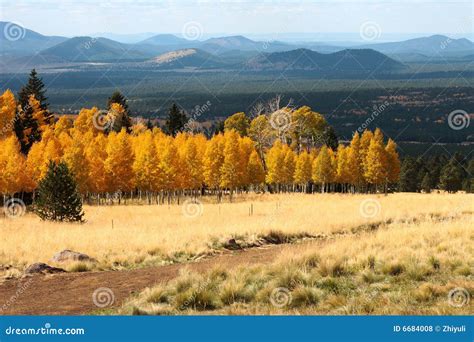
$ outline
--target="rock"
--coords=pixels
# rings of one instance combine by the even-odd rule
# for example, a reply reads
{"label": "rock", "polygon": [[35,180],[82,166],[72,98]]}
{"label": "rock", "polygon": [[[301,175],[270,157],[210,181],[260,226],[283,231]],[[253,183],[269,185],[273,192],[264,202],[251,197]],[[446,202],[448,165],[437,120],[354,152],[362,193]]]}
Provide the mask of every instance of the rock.
{"label": "rock", "polygon": [[56,262],[73,261],[84,261],[95,262],[96,260],[92,258],[85,254],[77,252],[70,250],[64,250],[62,251],[57,253],[53,256],[52,261]]}
{"label": "rock", "polygon": [[26,268],[25,273],[26,274],[38,274],[38,273],[43,274],[50,273],[48,274],[54,273],[58,273],[67,272],[63,269],[54,267],[48,265],[44,263],[34,263]]}
{"label": "rock", "polygon": [[237,243],[235,239],[230,239],[224,244],[224,248],[231,250],[238,250],[243,248]]}

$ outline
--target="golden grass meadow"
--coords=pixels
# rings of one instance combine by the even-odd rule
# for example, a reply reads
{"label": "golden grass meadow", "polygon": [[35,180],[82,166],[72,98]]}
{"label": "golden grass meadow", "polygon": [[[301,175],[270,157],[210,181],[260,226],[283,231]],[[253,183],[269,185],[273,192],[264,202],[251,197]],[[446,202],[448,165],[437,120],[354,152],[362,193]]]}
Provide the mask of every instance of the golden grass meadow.
{"label": "golden grass meadow", "polygon": [[[349,230],[359,226],[380,222],[404,220],[428,214],[450,217],[464,213],[472,213],[474,209],[473,194],[420,194],[399,193],[386,195],[357,195],[323,194],[242,195],[236,198],[234,203],[214,203],[214,198],[207,197],[199,204],[189,202],[179,205],[146,205],[84,206],[86,224],[55,223],[42,221],[31,212],[19,218],[1,217],[0,224],[2,228],[0,244],[0,265],[12,265],[6,272],[10,277],[21,271],[29,264],[37,262],[52,264],[51,259],[55,253],[67,249],[85,253],[98,260],[95,264],[73,263],[68,266],[68,271],[119,269],[191,260],[215,251],[232,238],[244,245],[272,232],[278,232],[289,236],[326,235]],[[472,232],[473,225],[471,219],[461,228]],[[387,248],[391,245],[388,239]]]}

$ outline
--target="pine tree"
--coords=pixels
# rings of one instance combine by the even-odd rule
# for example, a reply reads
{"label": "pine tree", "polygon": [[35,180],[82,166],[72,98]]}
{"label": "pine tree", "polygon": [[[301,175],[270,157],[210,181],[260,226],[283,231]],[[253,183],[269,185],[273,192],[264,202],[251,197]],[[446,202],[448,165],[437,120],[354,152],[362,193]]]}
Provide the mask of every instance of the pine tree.
{"label": "pine tree", "polygon": [[411,157],[406,157],[402,163],[400,174],[399,183],[399,191],[404,192],[415,192],[419,191],[419,184],[417,180],[418,168],[417,164],[415,159]]}
{"label": "pine tree", "polygon": [[421,189],[426,193],[430,193],[432,189],[431,186],[432,182],[431,177],[429,172],[426,172],[421,183]]}
{"label": "pine tree", "polygon": [[73,176],[64,162],[56,163],[50,160],[46,175],[39,183],[34,205],[35,211],[40,218],[44,220],[75,222],[84,222],[83,218],[84,214],[82,210],[82,203]]}
{"label": "pine tree", "polygon": [[166,121],[166,129],[167,133],[173,136],[176,136],[176,134],[183,131],[185,126],[189,119],[183,111],[179,109],[177,105],[173,104],[169,111],[168,118]]}
{"label": "pine tree", "polygon": [[335,131],[333,127],[328,125],[323,132],[323,134],[324,144],[332,150],[334,151],[337,149],[338,145],[338,138]]}
{"label": "pine tree", "polygon": [[[41,139],[40,122],[39,124],[35,118],[35,111],[41,110],[44,120],[44,124],[53,124],[53,115],[49,113],[47,99],[45,95],[45,87],[42,79],[37,76],[37,72],[33,69],[30,74],[28,82],[20,91],[18,95],[18,101],[20,110],[17,114],[17,119],[15,120],[14,129],[21,146],[22,153],[27,154],[33,144]],[[38,106],[35,110],[30,102],[32,97],[38,101]]]}
{"label": "pine tree", "polygon": [[450,192],[454,192],[458,191],[462,189],[462,176],[463,172],[458,160],[454,156],[443,168],[441,172],[440,181],[440,187],[444,190]]}

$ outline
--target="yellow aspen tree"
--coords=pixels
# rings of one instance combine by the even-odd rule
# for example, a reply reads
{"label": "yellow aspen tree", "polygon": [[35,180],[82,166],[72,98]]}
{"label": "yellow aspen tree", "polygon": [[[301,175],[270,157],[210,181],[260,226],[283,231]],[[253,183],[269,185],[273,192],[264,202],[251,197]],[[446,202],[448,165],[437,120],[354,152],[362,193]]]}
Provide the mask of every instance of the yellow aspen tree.
{"label": "yellow aspen tree", "polygon": [[64,147],[64,153],[62,159],[68,166],[74,177],[76,181],[78,189],[81,194],[85,194],[90,191],[89,186],[89,173],[90,167],[87,160],[85,153],[85,149],[83,137],[81,133],[77,131],[73,136],[71,140],[70,144]]}
{"label": "yellow aspen tree", "polygon": [[304,192],[306,192],[308,183],[311,181],[312,173],[312,162],[310,154],[306,151],[303,151],[297,156],[296,161],[294,177],[294,182],[304,188]]}
{"label": "yellow aspen tree", "polygon": [[91,131],[85,134],[85,139],[87,142],[85,150],[85,154],[89,167],[88,173],[89,181],[89,188],[92,193],[100,194],[108,191],[108,186],[109,180],[105,168],[105,161],[107,158],[107,146],[108,140],[106,136],[102,134],[93,137],[93,132]]}
{"label": "yellow aspen tree", "polygon": [[286,187],[290,187],[294,182],[295,165],[295,161],[296,157],[294,152],[293,151],[288,145],[284,145],[283,150],[284,155],[283,168],[283,178],[282,182],[284,183]]}
{"label": "yellow aspen tree", "polygon": [[321,191],[323,194],[326,190],[326,186],[331,183],[334,179],[334,168],[333,154],[331,149],[324,145],[319,152],[317,158],[314,160],[312,168],[312,178],[315,183],[321,184]]}
{"label": "yellow aspen tree", "polygon": [[124,192],[132,191],[134,185],[133,162],[133,152],[130,145],[129,136],[124,128],[117,134],[113,132],[108,136],[107,151],[107,158],[105,161],[105,168],[106,172],[110,178],[109,183],[109,192],[113,192],[117,191]]}
{"label": "yellow aspen tree", "polygon": [[340,144],[338,147],[336,158],[336,181],[341,184],[343,188],[343,192],[347,190],[346,184],[350,183],[351,179],[351,171],[349,167],[349,162],[348,157],[349,149]]}
{"label": "yellow aspen tree", "polygon": [[10,137],[0,142],[1,149],[0,152],[0,193],[11,195],[24,190],[27,190],[28,186],[28,181],[25,172],[25,163],[26,163],[24,155],[20,152],[20,145],[15,135],[11,135]]}
{"label": "yellow aspen tree", "polygon": [[64,133],[69,134],[70,129],[74,128],[73,127],[73,123],[70,119],[63,115],[58,120],[55,124],[54,127],[54,131],[55,135],[59,137],[60,135]]}
{"label": "yellow aspen tree", "polygon": [[376,187],[381,184],[386,183],[387,179],[387,159],[386,152],[384,147],[383,136],[380,130],[376,129],[375,133],[372,138],[366,155],[365,171],[364,176],[367,182],[376,186]]}
{"label": "yellow aspen tree", "polygon": [[356,132],[353,137],[349,148],[347,156],[348,160],[348,168],[350,172],[350,179],[349,183],[356,187],[360,190],[360,186],[361,186],[364,180],[363,175],[363,161],[360,156],[360,137],[358,132]]}
{"label": "yellow aspen tree", "polygon": [[363,133],[360,139],[360,147],[359,149],[360,163],[362,166],[362,173],[365,174],[366,172],[366,158],[368,151],[369,146],[371,141],[373,137],[373,133],[369,130],[366,129]]}
{"label": "yellow aspen tree", "polygon": [[[151,192],[157,191],[160,180],[159,160],[155,145],[151,131],[146,131],[139,135],[135,141],[135,156],[133,166],[135,177],[135,184],[138,189],[142,191]],[[150,202],[150,197],[147,198]]]}
{"label": "yellow aspen tree", "polygon": [[201,189],[204,181],[203,170],[203,162],[200,155],[198,151],[197,145],[194,137],[189,137],[185,143],[184,154],[184,167],[187,171],[188,177],[188,185],[186,188],[193,190]]}
{"label": "yellow aspen tree", "polygon": [[261,186],[265,181],[265,172],[259,156],[257,151],[255,149],[251,152],[247,166],[247,173],[249,181],[249,184],[255,187]]}
{"label": "yellow aspen tree", "polygon": [[36,99],[34,95],[30,95],[29,100],[29,106],[31,107],[32,111],[32,115],[33,119],[37,121],[38,128],[40,132],[43,132],[45,129],[50,123],[46,118],[46,110],[42,109],[40,101]]}
{"label": "yellow aspen tree", "polygon": [[13,94],[10,90],[6,90],[0,97],[0,140],[9,136],[12,135],[14,123],[16,112],[16,102],[15,98]]}
{"label": "yellow aspen tree", "polygon": [[277,191],[280,191],[280,186],[284,179],[284,164],[285,154],[283,153],[283,149],[282,144],[280,140],[276,140],[272,147],[269,150],[266,157],[267,170],[266,181],[268,183],[277,186]]}
{"label": "yellow aspen tree", "polygon": [[240,174],[239,165],[240,158],[239,143],[239,134],[234,130],[230,130],[232,131],[225,132],[224,137],[225,141],[224,152],[224,160],[221,169],[221,174],[220,187],[229,189],[231,200],[234,191],[239,184],[239,172]]}
{"label": "yellow aspen tree", "polygon": [[204,170],[204,178],[205,182],[209,188],[216,190],[220,187],[221,174],[221,170],[224,160],[224,152],[222,148],[223,144],[222,142],[223,138],[222,134],[213,136],[208,143],[204,156],[203,162]]}
{"label": "yellow aspen tree", "polygon": [[171,191],[176,190],[179,186],[179,180],[178,175],[181,170],[179,169],[180,165],[178,150],[175,144],[174,139],[170,137],[166,137],[166,138],[163,142],[162,153],[160,157],[160,168],[162,172],[162,187],[168,194],[168,200],[170,200]]}
{"label": "yellow aspen tree", "polygon": [[399,177],[400,173],[400,162],[396,143],[391,139],[389,139],[385,148],[387,159],[387,174],[389,183],[394,183],[398,182]]}
{"label": "yellow aspen tree", "polygon": [[239,158],[240,160],[238,165],[239,169],[239,182],[238,186],[243,187],[250,184],[249,174],[247,172],[249,159],[251,154],[254,149],[254,143],[251,139],[247,137],[242,137],[244,138],[239,138]]}

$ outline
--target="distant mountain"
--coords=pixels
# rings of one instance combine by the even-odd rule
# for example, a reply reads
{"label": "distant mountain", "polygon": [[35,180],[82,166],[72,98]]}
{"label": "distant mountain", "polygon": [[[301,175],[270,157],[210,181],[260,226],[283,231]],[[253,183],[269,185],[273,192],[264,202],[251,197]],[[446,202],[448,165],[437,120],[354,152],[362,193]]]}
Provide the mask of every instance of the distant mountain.
{"label": "distant mountain", "polygon": [[164,69],[172,69],[195,68],[203,69],[204,68],[216,68],[224,66],[226,64],[218,57],[198,49],[183,49],[162,54],[146,62],[147,64],[156,66],[156,67]]}
{"label": "distant mountain", "polygon": [[243,36],[224,36],[226,37],[211,38],[204,41],[199,45],[199,48],[206,51],[214,54],[218,54],[233,50],[246,51],[270,51],[268,52],[287,50],[294,48],[292,45],[281,42],[275,41],[268,41],[264,42],[260,41],[254,41]]}
{"label": "distant mountain", "polygon": [[74,37],[47,49],[43,50],[40,54],[40,58],[46,61],[51,61],[56,62],[60,61],[67,62],[87,62],[141,60],[145,59],[150,56],[145,53],[134,49],[134,45],[123,44],[106,38],[78,37]]}
{"label": "distant mountain", "polygon": [[360,46],[362,48],[368,48],[376,50],[385,54],[404,54],[408,53],[413,54],[417,54],[429,56],[446,55],[465,55],[474,53],[474,43],[469,40],[464,38],[460,39],[455,39],[440,35],[432,35],[434,36],[417,38],[399,42],[395,42],[371,44]]}
{"label": "distant mountain", "polygon": [[256,56],[244,64],[249,69],[258,71],[263,70],[275,70],[279,71],[286,70],[309,70],[327,72],[363,72],[379,70],[382,71],[389,71],[404,68],[402,64],[390,58],[379,52],[368,49],[348,49],[328,54],[323,54],[307,49],[298,49],[290,51],[270,53]]}
{"label": "distant mountain", "polygon": [[66,37],[56,36],[46,36],[13,23],[9,22],[0,22],[0,56],[23,56],[35,54],[42,50],[51,47],[68,39]]}
{"label": "distant mountain", "polygon": [[194,42],[176,36],[171,34],[159,34],[151,37],[140,42],[138,43],[141,44],[147,44],[164,46],[169,45],[180,45],[191,44]]}

